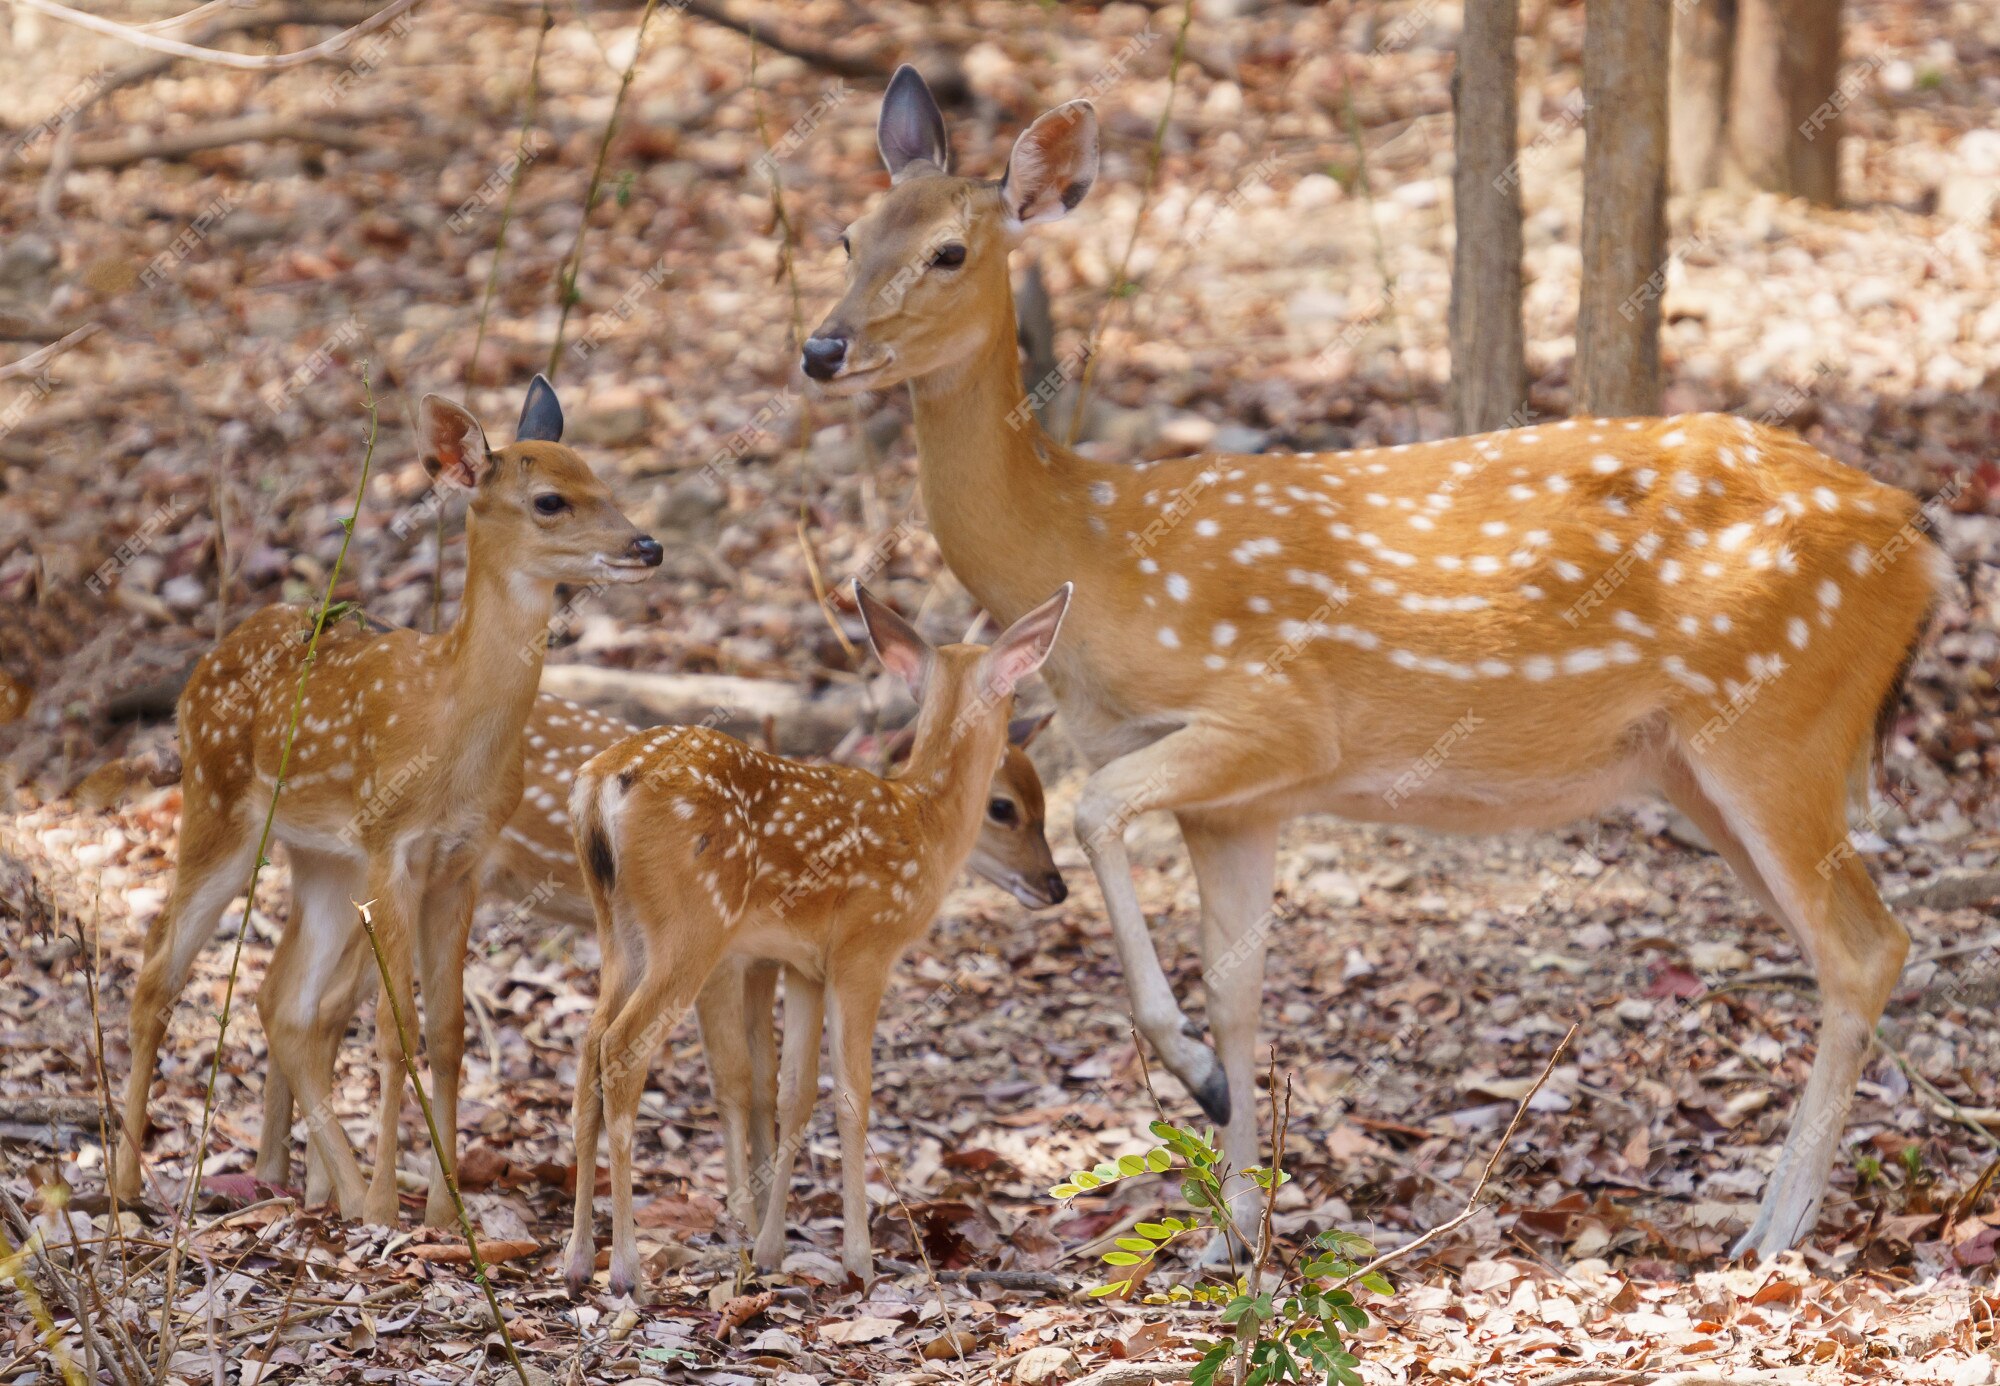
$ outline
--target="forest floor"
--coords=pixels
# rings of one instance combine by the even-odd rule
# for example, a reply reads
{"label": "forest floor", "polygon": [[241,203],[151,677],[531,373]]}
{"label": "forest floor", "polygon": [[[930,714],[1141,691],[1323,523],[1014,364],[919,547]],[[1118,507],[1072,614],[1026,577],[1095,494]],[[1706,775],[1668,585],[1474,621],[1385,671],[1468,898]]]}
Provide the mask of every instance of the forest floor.
{"label": "forest floor", "polygon": [[[1293,1095],[1281,1244],[1336,1226],[1397,1246],[1463,1207],[1511,1114],[1572,1021],[1582,1030],[1530,1108],[1476,1220],[1399,1266],[1360,1343],[1365,1381],[2000,1381],[1993,1169],[2000,1138],[2000,734],[2000,503],[2000,236],[2000,14],[1982,5],[1859,0],[1850,6],[1849,205],[1836,212],[1734,194],[1676,200],[1664,295],[1670,408],[1764,416],[1923,498],[1962,576],[1916,666],[1887,757],[1900,800],[1857,841],[1915,943],[1850,1119],[1826,1212],[1801,1252],[1761,1269],[1725,1260],[1774,1158],[1812,1056],[1816,1009],[1794,945],[1660,809],[1645,804],[1563,832],[1477,842],[1311,819],[1288,830],[1265,1002],[1266,1037]],[[172,743],[168,680],[235,618],[323,583],[363,453],[362,362],[382,405],[377,467],[341,591],[384,619],[427,625],[438,553],[390,524],[424,489],[407,420],[425,390],[461,397],[498,434],[558,339],[557,283],[638,11],[556,9],[528,139],[519,133],[539,11],[499,1],[421,8],[362,58],[273,76],[189,65],[113,96],[83,121],[76,149],[266,113],[339,127],[333,143],[241,144],[167,161],[92,163],[45,185],[46,137],[0,178],[0,334],[27,350],[88,328],[45,369],[0,380],[0,669],[34,690],[27,716],[0,729],[12,794],[0,841],[0,1185],[46,1233],[106,1240],[40,1276],[152,1347],[174,1191],[186,1186],[229,971],[228,938],[205,950],[170,1031],[153,1103],[149,1206],[114,1222],[102,1196],[101,1077],[122,1083],[131,978],[172,869],[179,789],[106,790],[92,772]],[[724,1213],[718,1127],[690,1021],[657,1064],[638,1140],[647,1302],[567,1301],[556,1264],[575,1175],[567,1127],[575,1051],[595,988],[595,941],[491,902],[475,932],[462,1145],[468,1204],[484,1239],[518,1244],[493,1281],[534,1380],[1064,1380],[1124,1359],[1181,1372],[1216,1328],[1211,1310],[1076,1299],[1109,1235],[1172,1204],[1170,1188],[1135,1180],[1061,1207],[1045,1191],[1072,1169],[1146,1147],[1152,1111],[1099,896],[1068,829],[1078,776],[1058,721],[1038,748],[1070,899],[1032,915],[989,886],[966,886],[895,974],[879,1036],[870,1187],[877,1255],[916,1267],[857,1286],[840,1271],[836,1143],[824,1103],[794,1186],[795,1252],[775,1281],[751,1281]],[[1013,133],[1039,110],[1090,87],[1105,118],[1105,168],[1089,201],[1019,254],[1046,282],[1061,360],[1110,302],[1083,437],[1103,455],[1337,447],[1442,436],[1450,218],[1449,9],[1429,3],[1282,8],[1192,30],[1154,195],[1142,196],[1179,8],[810,2],[783,7],[787,33],[876,66],[955,53],[966,93],[949,108],[960,171],[997,176]],[[795,322],[815,320],[840,282],[839,230],[884,183],[872,147],[879,80],[825,72],[746,39],[663,5],[645,41],[557,359],[571,437],[669,551],[658,579],[601,594],[572,613],[556,661],[837,684],[863,677],[813,593],[858,571],[936,634],[962,630],[971,612],[922,525],[905,400],[814,407],[795,387]],[[287,902],[281,869],[251,911],[168,1367],[183,1380],[507,1380],[483,1296],[418,1230],[425,1148],[407,1114],[405,1227],[354,1226],[249,1178],[267,1058],[252,996]],[[1565,415],[1577,279],[1580,7],[1531,5],[1523,107],[1533,411]],[[8,144],[129,52],[14,9]],[[1200,1019],[1194,885],[1168,823],[1136,827],[1139,886],[1178,991]],[[0,1297],[0,1382],[56,1379],[19,1296]],[[341,1118],[364,1130],[374,1081],[359,1038],[341,1065]],[[511,150],[531,153],[479,336]],[[757,159],[776,144],[793,259]],[[445,608],[463,577],[462,525],[446,517]],[[1131,293],[1106,298],[1143,202]],[[1159,1101],[1182,1121],[1196,1110],[1155,1064]],[[1034,1272],[1010,1289],[960,1272]]]}

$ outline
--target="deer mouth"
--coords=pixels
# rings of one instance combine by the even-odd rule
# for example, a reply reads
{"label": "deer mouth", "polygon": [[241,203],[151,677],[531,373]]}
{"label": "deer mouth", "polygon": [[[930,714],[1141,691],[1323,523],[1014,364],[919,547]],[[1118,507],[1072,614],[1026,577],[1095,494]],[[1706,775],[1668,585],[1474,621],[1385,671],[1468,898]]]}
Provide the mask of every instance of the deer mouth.
{"label": "deer mouth", "polygon": [[630,583],[642,581],[656,571],[657,565],[648,563],[641,558],[624,556],[612,557],[599,555],[596,560],[597,566],[610,571],[610,580],[619,583]]}
{"label": "deer mouth", "polygon": [[874,383],[896,360],[894,350],[885,350],[879,359],[869,364],[848,366],[830,380],[816,383],[817,392],[830,397],[846,397],[874,387]]}

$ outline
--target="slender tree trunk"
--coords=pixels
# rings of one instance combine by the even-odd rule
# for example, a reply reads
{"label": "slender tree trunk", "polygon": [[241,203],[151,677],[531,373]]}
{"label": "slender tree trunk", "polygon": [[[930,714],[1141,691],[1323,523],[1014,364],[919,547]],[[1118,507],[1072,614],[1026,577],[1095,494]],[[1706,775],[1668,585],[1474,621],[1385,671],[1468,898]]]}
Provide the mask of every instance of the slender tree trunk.
{"label": "slender tree trunk", "polygon": [[1518,0],[1467,0],[1453,80],[1455,249],[1449,309],[1452,405],[1455,430],[1462,435],[1494,430],[1520,420],[1527,389],[1522,303],[1523,232],[1516,141],[1518,121],[1515,44],[1518,27]]}
{"label": "slender tree trunk", "polygon": [[1587,0],[1584,60],[1585,152],[1581,296],[1577,334],[1576,395],[1580,409],[1597,414],[1658,414],[1661,404],[1659,348],[1660,298],[1666,272],[1664,207],[1666,177],[1668,64],[1660,60],[1670,46],[1671,0]]}
{"label": "slender tree trunk", "polygon": [[1725,145],[1737,0],[1694,0],[1683,7],[1677,3],[1673,27],[1670,114],[1670,154],[1672,185],[1679,192],[1693,192],[1716,186],[1720,182]]}
{"label": "slender tree trunk", "polygon": [[1831,206],[1837,200],[1840,115],[1850,96],[1840,89],[1841,0],[1740,0],[1736,46],[1730,83],[1727,150],[1724,177],[1732,185],[1779,192]]}

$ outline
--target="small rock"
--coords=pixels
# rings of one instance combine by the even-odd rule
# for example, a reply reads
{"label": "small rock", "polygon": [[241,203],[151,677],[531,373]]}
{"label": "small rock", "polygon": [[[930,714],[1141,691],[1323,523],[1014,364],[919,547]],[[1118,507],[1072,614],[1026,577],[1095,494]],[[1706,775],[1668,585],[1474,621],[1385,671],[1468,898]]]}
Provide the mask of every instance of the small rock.
{"label": "small rock", "polygon": [[1643,998],[1625,998],[1614,1007],[1614,1014],[1623,1022],[1637,1026],[1645,1025],[1653,1019],[1655,1007],[1651,1001]]}
{"label": "small rock", "polygon": [[1745,970],[1750,964],[1749,954],[1734,944],[1712,941],[1702,941],[1690,944],[1687,950],[1688,961],[1696,971],[1731,973]]}
{"label": "small rock", "polygon": [[183,612],[192,612],[200,609],[208,603],[209,597],[205,583],[191,575],[180,575],[168,580],[161,586],[159,594],[172,610]]}
{"label": "small rock", "polygon": [[1414,875],[1409,867],[1401,864],[1393,864],[1379,868],[1373,877],[1373,884],[1384,891],[1395,892],[1407,890],[1414,881]]}
{"label": "small rock", "polygon": [[1268,444],[1270,432],[1235,423],[1226,423],[1216,430],[1208,449],[1226,455],[1260,453]]}
{"label": "small rock", "polygon": [[1074,1353],[1068,1348],[1057,1345],[1044,1345],[1029,1349],[1016,1360],[1012,1379],[1019,1386],[1051,1386],[1067,1380],[1076,1373],[1080,1364]]}
{"label": "small rock", "polygon": [[1218,428],[1214,422],[1200,416],[1188,414],[1176,416],[1166,421],[1159,430],[1158,438],[1161,443],[1174,447],[1197,449],[1207,449],[1217,436]]}

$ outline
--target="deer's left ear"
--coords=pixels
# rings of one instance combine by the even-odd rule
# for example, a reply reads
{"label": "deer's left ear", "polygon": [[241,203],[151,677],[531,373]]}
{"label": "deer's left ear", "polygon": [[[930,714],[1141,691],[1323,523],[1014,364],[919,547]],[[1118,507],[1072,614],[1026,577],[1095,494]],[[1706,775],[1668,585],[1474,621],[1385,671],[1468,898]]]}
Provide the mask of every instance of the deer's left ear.
{"label": "deer's left ear", "polygon": [[1019,683],[1038,671],[1051,652],[1073,591],[1073,584],[1065,583],[1053,596],[1015,621],[988,650],[980,662],[979,673],[982,689],[992,697],[1011,696]]}
{"label": "deer's left ear", "polygon": [[866,589],[856,582],[854,593],[871,644],[884,667],[903,680],[913,696],[921,703],[924,684],[933,662],[933,649],[913,627],[892,609],[872,596]]}
{"label": "deer's left ear", "polygon": [[544,375],[538,373],[530,383],[516,432],[515,441],[560,441],[564,426],[563,413],[555,391]]}
{"label": "deer's left ear", "polygon": [[1094,183],[1099,167],[1098,123],[1092,102],[1079,98],[1041,115],[1016,141],[1001,186],[1002,200],[1011,224],[1018,227],[1057,220],[1078,205]]}
{"label": "deer's left ear", "polygon": [[419,409],[420,459],[427,473],[435,478],[442,477],[468,489],[478,487],[492,472],[492,459],[483,430],[471,414],[460,405],[435,394],[424,396]]}

